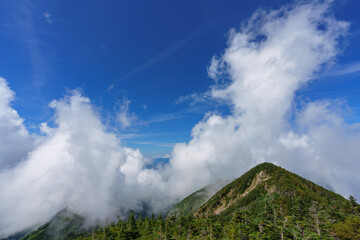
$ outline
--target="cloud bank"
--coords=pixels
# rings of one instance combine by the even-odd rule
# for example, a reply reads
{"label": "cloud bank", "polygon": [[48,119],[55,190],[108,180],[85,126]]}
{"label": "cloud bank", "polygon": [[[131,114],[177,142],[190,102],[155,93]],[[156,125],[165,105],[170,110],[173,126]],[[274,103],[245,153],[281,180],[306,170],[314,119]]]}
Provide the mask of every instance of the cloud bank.
{"label": "cloud bank", "polygon": [[[121,145],[115,134],[107,132],[105,126],[101,123],[99,115],[93,110],[89,99],[75,91],[70,93],[60,100],[51,102],[49,106],[55,110],[54,120],[56,127],[51,128],[45,123],[41,125],[41,129],[46,135],[38,146],[31,151],[26,159],[12,169],[4,171],[0,174],[0,215],[5,217],[0,220],[0,237],[46,221],[55,213],[65,207],[69,208],[87,217],[90,221],[103,220],[113,216],[119,207],[137,208],[137,200],[147,199],[161,187],[161,183],[157,184],[159,177],[154,171],[144,169],[146,160],[139,150],[130,149]],[[18,135],[23,134],[24,127],[19,120],[16,126],[19,131]],[[3,84],[1,91],[10,96],[13,92]],[[8,112],[13,113],[13,118],[17,119],[17,114],[7,105]],[[19,149],[22,145],[15,145]]]}
{"label": "cloud bank", "polygon": [[52,101],[49,106],[54,109],[54,128],[45,123],[40,126],[45,136],[31,136],[23,125],[23,121],[10,104],[15,97],[4,79],[0,79],[0,132],[2,144],[0,154],[1,163],[0,184],[0,216],[0,237],[44,222],[62,208],[67,207],[93,220],[104,220],[110,217],[121,207],[136,209],[141,201],[149,201],[155,210],[168,206],[176,200],[218,179],[236,178],[259,162],[268,161],[278,164],[321,184],[332,188],[345,196],[351,194],[360,197],[357,189],[360,182],[358,174],[360,150],[360,128],[358,124],[349,124],[343,117],[344,103],[340,101],[324,100],[296,105],[294,98],[297,90],[316,77],[317,73],[333,61],[339,51],[341,40],[347,33],[349,24],[335,19],[331,13],[329,4],[315,2],[266,12],[258,10],[239,30],[234,29],[229,32],[228,46],[220,56],[213,58],[208,69],[209,76],[215,79],[209,98],[227,102],[232,109],[231,114],[225,116],[209,112],[191,131],[192,140],[187,143],[176,144],[171,154],[169,165],[159,168],[146,169],[148,159],[138,150],[123,146],[115,133],[110,132],[102,122],[101,118],[92,106],[90,100],[77,91],[67,93],[63,99]]}

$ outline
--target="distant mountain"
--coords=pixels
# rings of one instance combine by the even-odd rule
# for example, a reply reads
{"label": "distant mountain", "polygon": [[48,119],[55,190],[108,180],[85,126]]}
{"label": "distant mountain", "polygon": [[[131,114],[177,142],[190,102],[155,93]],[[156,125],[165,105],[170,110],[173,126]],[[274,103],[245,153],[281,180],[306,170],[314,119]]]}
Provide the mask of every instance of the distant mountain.
{"label": "distant mountain", "polygon": [[[54,216],[46,223],[41,226],[35,230],[26,230],[12,235],[4,239],[0,239],[1,240],[49,240],[53,239],[57,240],[74,239],[80,236],[85,236],[89,235],[95,231],[98,226],[85,224],[85,218],[70,211],[69,209],[65,208],[59,212]],[[139,205],[140,206],[138,211],[134,211],[130,209],[120,208],[117,209],[115,215],[121,216],[126,219],[131,215],[137,218],[144,216],[150,216],[152,212],[151,208],[148,203],[144,202],[140,202]]]}
{"label": "distant mountain", "polygon": [[20,239],[23,240],[48,240],[52,239],[59,240],[69,239],[73,239],[86,232],[87,231],[83,227],[85,220],[84,218],[67,210],[68,209],[64,209],[58,213],[45,224],[39,227],[38,229]]}
{"label": "distant mountain", "polygon": [[22,238],[27,235],[33,231],[34,230],[30,228],[25,230],[24,230],[11,235],[5,238],[0,239],[1,240],[18,240]]}
{"label": "distant mountain", "polygon": [[187,216],[191,214],[193,214],[205,203],[219,190],[226,185],[230,181],[218,180],[212,184],[205,187],[193,193],[174,206],[173,208],[170,212],[185,216]]}

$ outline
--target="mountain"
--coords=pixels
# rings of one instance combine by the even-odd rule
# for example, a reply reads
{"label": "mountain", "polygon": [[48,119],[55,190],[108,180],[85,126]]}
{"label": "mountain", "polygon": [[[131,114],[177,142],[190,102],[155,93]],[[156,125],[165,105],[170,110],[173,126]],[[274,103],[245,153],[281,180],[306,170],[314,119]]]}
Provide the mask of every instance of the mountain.
{"label": "mountain", "polygon": [[[90,225],[89,223],[85,224],[85,218],[81,216],[70,211],[69,209],[65,208],[52,217],[48,222],[42,225],[35,230],[33,229],[29,229],[19,232],[0,240],[47,240],[54,239],[58,240],[73,239],[77,238],[79,236],[85,236],[89,235],[95,231],[99,226],[95,224]],[[136,218],[152,214],[151,208],[149,204],[145,202],[139,202],[139,211],[134,211],[130,209],[118,208],[115,215],[122,216],[122,218],[128,219],[132,215]],[[102,224],[100,221],[98,224]]]}
{"label": "mountain", "polygon": [[217,181],[193,193],[174,206],[170,212],[179,214],[184,216],[188,216],[190,214],[194,214],[200,207],[201,206],[209,200],[211,196],[215,195],[214,194],[228,183],[228,181],[221,180],[217,180]]}
{"label": "mountain", "polygon": [[34,230],[30,228],[25,230],[24,230],[11,235],[5,238],[0,239],[2,240],[18,240],[22,238],[27,235],[33,231]]}
{"label": "mountain", "polygon": [[58,240],[69,239],[73,239],[87,231],[83,227],[85,220],[84,218],[76,214],[71,212],[66,209],[64,209],[58,213],[53,217],[45,224],[41,226],[36,230],[25,236],[20,239],[23,240],[45,240],[54,239]]}
{"label": "mountain", "polygon": [[299,176],[271,163],[264,163],[255,167],[223,188],[215,194],[205,203],[198,208],[195,202],[192,209],[199,208],[194,213],[195,218],[208,218],[212,216],[219,222],[225,222],[238,221],[238,223],[256,223],[258,230],[263,233],[267,231],[264,236],[271,236],[273,233],[280,232],[281,239],[285,237],[291,238],[311,236],[316,236],[333,237],[335,233],[331,231],[336,222],[341,222],[348,217],[359,216],[359,207],[355,200],[349,201],[341,196]]}
{"label": "mountain", "polygon": [[348,200],[339,195],[282,168],[270,163],[262,163],[219,190],[210,198],[206,187],[195,192],[187,197],[175,206],[168,217],[164,218],[160,215],[155,219],[155,216],[136,219],[134,215],[130,215],[127,221],[120,220],[98,230],[89,237],[78,237],[81,239],[226,239],[360,239],[360,208],[353,196]]}
{"label": "mountain", "polygon": [[98,227],[82,234],[81,229],[84,219],[74,214],[70,214],[65,210],[57,215],[46,224],[22,239],[25,239],[117,239],[239,239],[360,239],[360,208],[355,198],[346,199],[341,196],[299,176],[271,163],[262,163],[225,186],[225,182],[219,182],[205,187],[193,193],[177,204],[172,210],[169,216],[163,218],[161,214],[143,218],[132,211],[126,221],[120,219],[102,228]]}
{"label": "mountain", "polygon": [[223,217],[230,217],[235,210],[245,208],[248,210],[255,208],[257,212],[260,205],[269,205],[280,204],[281,209],[291,211],[294,206],[298,206],[310,208],[309,204],[315,207],[328,208],[345,204],[346,200],[341,196],[299,176],[271,163],[263,163],[255,167],[220,190],[195,212],[195,216],[210,215],[220,215]]}

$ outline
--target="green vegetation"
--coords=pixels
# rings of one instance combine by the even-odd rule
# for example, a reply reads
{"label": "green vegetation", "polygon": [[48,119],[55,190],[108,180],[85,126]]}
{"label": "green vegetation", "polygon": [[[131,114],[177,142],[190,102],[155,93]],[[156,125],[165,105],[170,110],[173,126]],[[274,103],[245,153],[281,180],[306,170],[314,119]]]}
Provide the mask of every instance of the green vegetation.
{"label": "green vegetation", "polygon": [[175,209],[182,210],[165,218],[160,215],[156,219],[155,216],[135,219],[134,214],[131,214],[127,221],[120,220],[102,228],[98,228],[91,236],[81,236],[77,239],[175,239],[282,239],[360,239],[360,208],[353,197],[347,200],[340,196],[296,175],[270,163],[263,163],[250,170],[241,177],[226,186],[219,191],[199,208],[199,202],[203,201],[202,195],[204,188],[198,191],[183,200]]}
{"label": "green vegetation", "polygon": [[174,208],[170,211],[173,213],[180,214],[184,216],[186,216],[194,214],[202,205],[208,201],[210,197],[214,194],[222,187],[228,183],[228,182],[220,180],[219,180],[214,183],[203,188],[193,193],[174,206]]}
{"label": "green vegetation", "polygon": [[32,229],[26,229],[26,230],[18,232],[9,236],[6,238],[0,239],[3,240],[18,240],[30,233],[32,232]]}
{"label": "green vegetation", "polygon": [[82,227],[84,223],[84,218],[80,216],[70,212],[66,208],[57,214],[47,223],[39,227],[38,229],[20,239],[23,240],[47,240],[54,239],[58,240],[65,239],[74,239],[80,235],[80,234],[84,234],[84,230]]}
{"label": "green vegetation", "polygon": [[54,217],[51,221],[22,239],[77,239],[81,240],[100,239],[120,240],[141,239],[151,240],[156,239],[164,240],[179,239],[225,239],[229,240],[238,239],[329,239],[360,240],[360,207],[355,198],[350,196],[349,201],[337,194],[325,189],[282,168],[269,163],[264,163],[255,167],[217,192],[210,198],[206,187],[192,194],[176,205],[167,217],[153,215],[144,218],[132,212],[126,221],[120,219],[106,226],[86,231],[82,229],[83,219],[75,214],[70,215],[65,211]]}
{"label": "green vegetation", "polygon": [[206,188],[203,188],[190,195],[183,200],[174,207],[173,211],[177,213],[181,213],[186,216],[189,215],[194,214],[199,208],[202,205],[210,198],[206,192]]}
{"label": "green vegetation", "polygon": [[[323,188],[299,176],[273,164],[269,163],[263,163],[253,168],[242,176],[226,186],[218,192],[205,204],[198,210],[197,215],[212,214],[221,207],[221,204],[227,208],[219,214],[223,218],[230,220],[232,215],[235,210],[245,208],[250,210],[254,208],[256,212],[260,206],[271,200],[270,205],[277,204],[280,211],[294,212],[292,210],[300,205],[306,204],[301,208],[309,208],[313,203],[322,207],[336,207],[344,203],[345,199],[341,196]],[[241,195],[249,189],[252,184],[255,180],[259,180],[254,188],[242,197]]]}

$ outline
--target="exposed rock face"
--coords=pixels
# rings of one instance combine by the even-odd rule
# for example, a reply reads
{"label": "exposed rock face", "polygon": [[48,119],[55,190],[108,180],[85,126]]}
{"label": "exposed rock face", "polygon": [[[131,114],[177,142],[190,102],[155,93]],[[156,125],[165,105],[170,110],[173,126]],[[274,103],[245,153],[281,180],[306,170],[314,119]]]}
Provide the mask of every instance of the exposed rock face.
{"label": "exposed rock face", "polygon": [[238,194],[234,193],[233,189],[231,189],[227,196],[231,200],[227,201],[224,199],[221,200],[221,205],[217,208],[214,210],[214,214],[218,215],[219,214],[235,203],[240,199],[244,197],[257,187],[260,184],[271,178],[264,172],[266,171],[259,171],[261,172],[257,173],[250,186],[246,189],[244,193],[240,194]]}

